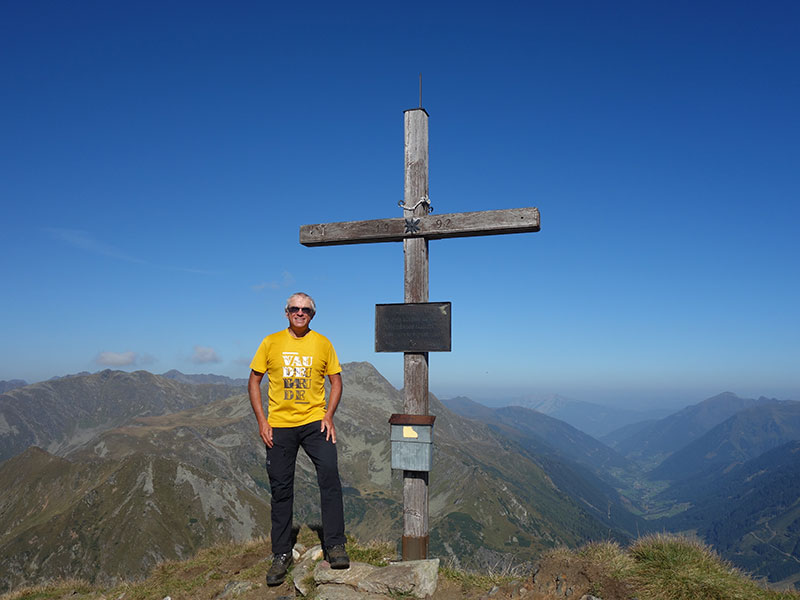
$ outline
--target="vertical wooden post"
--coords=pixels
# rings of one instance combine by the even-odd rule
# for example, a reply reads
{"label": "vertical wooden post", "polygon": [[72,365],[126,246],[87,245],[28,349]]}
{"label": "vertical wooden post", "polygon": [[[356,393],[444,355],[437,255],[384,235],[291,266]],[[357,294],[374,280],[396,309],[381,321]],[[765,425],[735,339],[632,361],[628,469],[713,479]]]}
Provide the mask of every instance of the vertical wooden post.
{"label": "vertical wooden post", "polygon": [[[428,214],[428,204],[419,200],[428,198],[428,114],[423,108],[404,111],[405,148],[405,170],[404,201],[405,207],[416,207],[413,212],[404,209],[405,219],[414,219]],[[403,499],[404,503],[404,529],[402,541],[402,560],[427,559],[429,536],[428,509],[428,472],[404,471]],[[429,291],[428,240],[424,237],[404,239],[404,294],[406,303],[429,302]],[[404,353],[404,410],[406,414],[428,415],[428,353]]]}

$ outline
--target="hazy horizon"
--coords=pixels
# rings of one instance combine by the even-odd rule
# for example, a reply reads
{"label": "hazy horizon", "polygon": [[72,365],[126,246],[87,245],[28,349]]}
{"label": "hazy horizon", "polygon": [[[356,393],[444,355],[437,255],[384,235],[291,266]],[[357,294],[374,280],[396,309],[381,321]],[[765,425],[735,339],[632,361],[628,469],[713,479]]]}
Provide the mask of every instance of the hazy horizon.
{"label": "hazy horizon", "polygon": [[[624,393],[599,390],[591,391],[577,391],[573,394],[567,394],[559,391],[537,390],[534,386],[528,389],[511,389],[492,392],[492,387],[481,385],[469,387],[455,385],[442,387],[440,391],[431,387],[430,392],[442,400],[460,397],[464,397],[484,405],[494,407],[520,405],[559,398],[570,401],[587,403],[645,413],[661,410],[676,411],[703,401],[723,393],[730,392],[741,398],[754,398],[765,397],[780,400],[800,401],[796,396],[759,393],[742,393],[732,389],[720,389],[704,393],[692,390],[678,389],[660,391],[656,390],[628,390]],[[186,375],[207,375],[227,377],[231,379],[247,379],[248,371],[236,376],[231,376],[210,370],[185,371],[174,368],[163,370],[157,370],[145,368],[125,368],[109,366],[95,369],[63,374],[35,380],[18,377],[5,378],[1,381],[24,380],[28,385],[84,374],[95,374],[107,369],[127,372],[146,371],[160,376],[174,370]],[[402,389],[403,385],[401,372],[398,379],[393,380],[376,367],[395,389]],[[369,361],[343,361],[347,362],[371,362]]]}

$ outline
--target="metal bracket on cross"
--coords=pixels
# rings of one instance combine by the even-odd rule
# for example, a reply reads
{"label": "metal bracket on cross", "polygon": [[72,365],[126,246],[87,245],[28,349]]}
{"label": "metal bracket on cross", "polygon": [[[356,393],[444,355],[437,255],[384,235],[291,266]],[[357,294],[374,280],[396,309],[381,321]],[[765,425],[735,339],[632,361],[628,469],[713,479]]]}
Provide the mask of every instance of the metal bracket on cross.
{"label": "metal bracket on cross", "polygon": [[398,201],[398,206],[402,207],[404,211],[408,211],[412,213],[416,210],[416,208],[423,204],[425,205],[426,213],[427,214],[433,213],[433,207],[428,196],[423,196],[414,206],[410,207],[406,206],[404,200]]}

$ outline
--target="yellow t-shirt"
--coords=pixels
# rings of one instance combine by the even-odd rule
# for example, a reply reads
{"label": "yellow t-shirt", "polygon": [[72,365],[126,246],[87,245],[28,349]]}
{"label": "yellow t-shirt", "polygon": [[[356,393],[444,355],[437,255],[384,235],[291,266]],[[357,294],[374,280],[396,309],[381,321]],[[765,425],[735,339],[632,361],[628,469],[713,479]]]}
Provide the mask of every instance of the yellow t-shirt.
{"label": "yellow t-shirt", "polygon": [[296,427],[320,420],[325,416],[326,404],[324,381],[326,376],[341,373],[341,367],[332,344],[326,337],[311,329],[303,338],[296,338],[285,328],[263,339],[250,365],[251,370],[268,374],[268,423],[274,427]]}

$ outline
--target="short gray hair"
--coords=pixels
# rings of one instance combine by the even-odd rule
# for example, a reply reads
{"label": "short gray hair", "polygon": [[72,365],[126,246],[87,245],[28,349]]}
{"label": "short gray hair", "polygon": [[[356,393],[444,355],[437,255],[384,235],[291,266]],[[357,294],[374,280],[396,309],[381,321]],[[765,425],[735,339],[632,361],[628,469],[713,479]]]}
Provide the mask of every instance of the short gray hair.
{"label": "short gray hair", "polygon": [[316,305],[314,299],[309,295],[303,292],[298,292],[293,294],[288,298],[286,302],[285,309],[288,312],[292,299],[296,297],[301,297],[306,299],[310,301],[312,310],[316,314]]}

